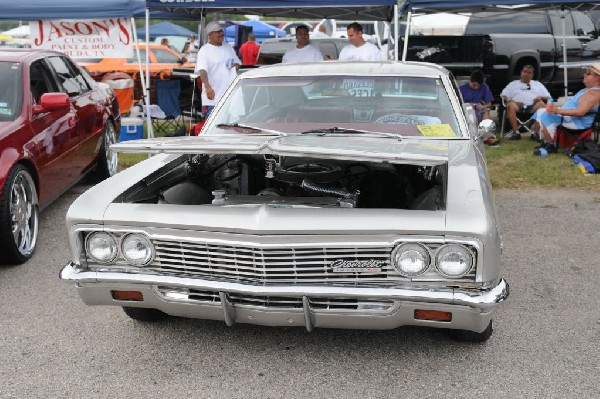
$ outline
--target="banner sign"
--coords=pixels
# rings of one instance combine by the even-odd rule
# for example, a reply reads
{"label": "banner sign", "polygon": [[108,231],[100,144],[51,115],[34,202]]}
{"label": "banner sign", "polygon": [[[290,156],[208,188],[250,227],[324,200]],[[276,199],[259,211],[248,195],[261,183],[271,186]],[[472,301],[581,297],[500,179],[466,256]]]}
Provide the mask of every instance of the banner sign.
{"label": "banner sign", "polygon": [[128,58],[133,56],[133,36],[128,18],[110,18],[95,20],[40,20],[30,22],[32,48],[48,49],[62,52],[73,58]]}

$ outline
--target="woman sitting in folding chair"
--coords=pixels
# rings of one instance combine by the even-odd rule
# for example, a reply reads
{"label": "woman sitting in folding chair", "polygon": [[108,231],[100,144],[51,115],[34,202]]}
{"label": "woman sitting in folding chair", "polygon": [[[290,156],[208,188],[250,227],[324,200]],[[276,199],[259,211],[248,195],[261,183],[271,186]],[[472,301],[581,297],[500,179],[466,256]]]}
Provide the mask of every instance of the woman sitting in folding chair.
{"label": "woman sitting in folding chair", "polygon": [[579,91],[576,95],[572,97],[560,108],[555,105],[549,106],[545,109],[541,109],[537,111],[535,118],[540,124],[543,135],[545,140],[540,147],[533,153],[536,155],[545,155],[544,152],[548,153],[557,152],[556,132],[559,126],[569,129],[574,129],[578,130],[590,128],[593,124],[600,105],[600,62],[586,67],[587,69],[583,76],[583,81],[585,88]]}

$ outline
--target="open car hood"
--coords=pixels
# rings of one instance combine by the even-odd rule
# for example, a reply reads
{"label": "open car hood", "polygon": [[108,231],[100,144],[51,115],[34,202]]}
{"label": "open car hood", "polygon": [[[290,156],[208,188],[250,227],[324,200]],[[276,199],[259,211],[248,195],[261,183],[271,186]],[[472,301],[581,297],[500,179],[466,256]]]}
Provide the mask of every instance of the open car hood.
{"label": "open car hood", "polygon": [[298,134],[286,136],[246,135],[236,134],[234,135],[171,137],[129,141],[112,145],[111,149],[121,152],[132,153],[148,153],[195,154],[202,153],[219,154],[272,154],[295,157],[317,157],[325,159],[344,159],[375,162],[406,163],[418,165],[439,165],[448,161],[449,140],[420,140],[385,137],[348,135],[323,136]]}

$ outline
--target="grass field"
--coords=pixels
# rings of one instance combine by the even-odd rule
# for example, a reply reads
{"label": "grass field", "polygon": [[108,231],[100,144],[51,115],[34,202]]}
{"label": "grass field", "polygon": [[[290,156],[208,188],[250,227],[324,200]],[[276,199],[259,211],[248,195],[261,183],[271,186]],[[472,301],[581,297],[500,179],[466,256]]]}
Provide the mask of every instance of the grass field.
{"label": "grass field", "polygon": [[600,189],[600,175],[584,175],[574,164],[572,160],[561,151],[557,154],[551,154],[546,157],[533,156],[533,151],[537,143],[528,139],[528,135],[523,135],[523,139],[519,141],[502,140],[499,147],[486,147],[486,155],[488,162],[488,168],[493,188],[529,188],[533,187],[546,188],[567,188],[590,189]]}

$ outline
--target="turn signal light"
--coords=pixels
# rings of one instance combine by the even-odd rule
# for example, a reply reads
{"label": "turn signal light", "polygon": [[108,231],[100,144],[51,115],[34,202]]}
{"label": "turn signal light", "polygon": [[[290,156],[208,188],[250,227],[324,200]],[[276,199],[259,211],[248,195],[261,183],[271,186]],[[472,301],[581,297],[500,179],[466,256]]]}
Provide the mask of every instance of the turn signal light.
{"label": "turn signal light", "polygon": [[446,322],[450,322],[452,319],[452,312],[447,312],[432,310],[426,310],[416,309],[414,312],[414,318],[420,320],[428,320]]}
{"label": "turn signal light", "polygon": [[115,300],[128,301],[143,301],[143,295],[141,292],[137,291],[121,291],[111,290],[111,294],[113,299]]}

